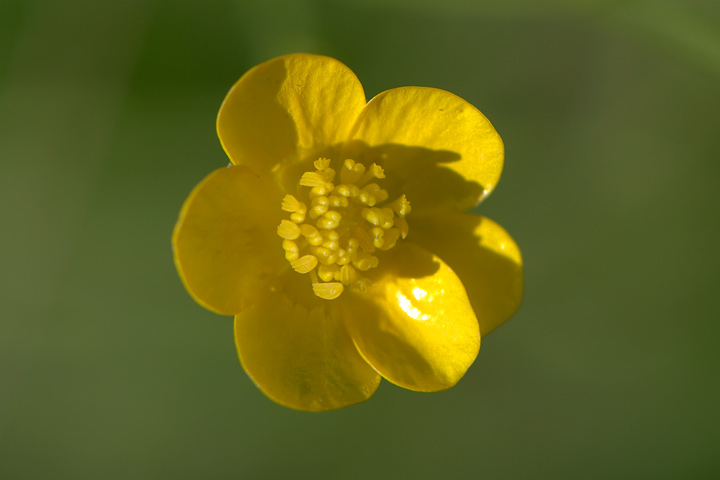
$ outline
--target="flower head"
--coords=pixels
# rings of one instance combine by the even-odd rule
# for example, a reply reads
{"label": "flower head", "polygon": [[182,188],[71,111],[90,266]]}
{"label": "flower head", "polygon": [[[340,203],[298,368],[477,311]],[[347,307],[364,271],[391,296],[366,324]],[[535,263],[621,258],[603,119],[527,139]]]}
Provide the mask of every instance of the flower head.
{"label": "flower head", "polygon": [[449,92],[431,88],[407,87],[385,91],[367,102],[360,82],[344,64],[327,57],[299,53],[273,59],[250,70],[233,86],[222,104],[217,121],[218,136],[233,165],[212,172],[192,192],[183,206],[172,238],[176,266],[188,291],[199,303],[217,313],[235,315],[235,340],[243,368],[265,394],[282,405],[304,410],[329,410],[366,400],[376,390],[381,377],[411,390],[435,391],[453,387],[476,358],[482,337],[508,318],[518,306],[522,290],[522,263],[518,247],[501,227],[487,218],[464,213],[492,191],[500,176],[504,152],[502,141],[488,120],[475,107]]}

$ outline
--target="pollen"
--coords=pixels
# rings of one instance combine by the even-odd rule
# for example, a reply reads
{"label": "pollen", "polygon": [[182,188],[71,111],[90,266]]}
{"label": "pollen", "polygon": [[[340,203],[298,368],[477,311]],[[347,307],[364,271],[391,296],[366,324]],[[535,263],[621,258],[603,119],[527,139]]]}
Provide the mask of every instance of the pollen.
{"label": "pollen", "polygon": [[312,163],[316,170],[304,172],[298,180],[298,194],[284,196],[281,209],[289,214],[289,219],[283,219],[277,229],[277,235],[283,239],[282,244],[286,260],[297,273],[308,275],[314,294],[323,299],[330,300],[337,298],[348,288],[361,293],[366,292],[373,282],[362,273],[378,267],[384,252],[394,247],[399,239],[404,239],[410,230],[405,216],[410,213],[410,203],[403,194],[388,203],[389,193],[381,185],[386,175],[382,167],[374,163],[368,166],[348,158],[336,165],[337,171],[331,167],[333,159],[321,158]]}

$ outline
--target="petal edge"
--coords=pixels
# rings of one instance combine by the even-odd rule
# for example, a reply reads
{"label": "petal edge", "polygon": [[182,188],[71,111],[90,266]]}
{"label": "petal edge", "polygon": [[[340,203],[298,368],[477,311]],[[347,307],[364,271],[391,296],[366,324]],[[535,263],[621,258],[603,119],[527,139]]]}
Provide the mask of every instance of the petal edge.
{"label": "petal edge", "polygon": [[173,258],[179,274],[187,290],[195,300],[203,306],[217,313],[229,315],[238,313],[253,303],[256,296],[281,268],[285,266],[279,237],[274,233],[281,216],[280,195],[274,185],[243,166],[232,166],[219,169],[211,173],[194,188],[184,203],[172,235]]}
{"label": "petal edge", "polygon": [[417,243],[439,255],[457,274],[463,282],[478,319],[483,337],[510,318],[520,305],[523,293],[523,263],[520,251],[514,240],[499,224],[485,217],[468,213],[444,212],[440,214],[414,215],[410,236]]}
{"label": "petal edge", "polygon": [[478,325],[462,284],[453,271],[440,259],[417,246],[406,242],[392,249],[397,251],[392,259],[383,258],[385,272],[366,293],[350,295],[347,304],[346,325],[361,354],[384,378],[400,386],[416,391],[436,391],[446,389],[456,384],[477,356],[480,345],[480,335]]}
{"label": "petal edge", "polygon": [[334,316],[329,309],[316,302],[308,308],[292,301],[289,296],[279,293],[271,293],[258,303],[235,317],[235,337],[239,358],[246,372],[265,395],[279,404],[299,410],[320,411],[336,409],[364,401],[372,395],[379,385],[380,377],[363,359],[357,351],[342,322]]}
{"label": "petal edge", "polygon": [[444,90],[426,87],[399,87],[381,93],[367,103],[353,129],[345,151],[349,157],[369,163],[375,161],[392,172],[388,175],[402,178],[401,191],[411,196],[419,208],[442,205],[451,206],[458,210],[465,210],[474,206],[494,189],[500,177],[504,160],[504,148],[502,140],[488,119],[474,106],[460,97]]}
{"label": "petal edge", "polygon": [[327,149],[343,141],[366,102],[365,96],[361,83],[350,69],[336,59],[313,54],[293,54],[275,58],[256,66],[244,74],[233,86],[222,103],[217,119],[217,131],[223,147],[233,163],[246,165],[261,173],[277,170],[278,165],[285,167],[301,161],[315,161],[319,155],[327,154]]}

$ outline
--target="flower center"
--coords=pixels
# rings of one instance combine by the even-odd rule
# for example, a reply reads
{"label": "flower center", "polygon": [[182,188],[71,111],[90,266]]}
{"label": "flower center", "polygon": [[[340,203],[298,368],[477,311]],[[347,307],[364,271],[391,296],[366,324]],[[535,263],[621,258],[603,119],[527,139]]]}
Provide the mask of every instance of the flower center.
{"label": "flower center", "polygon": [[316,170],[303,173],[299,186],[305,187],[306,201],[302,201],[292,195],[285,195],[281,209],[290,213],[289,220],[283,219],[277,229],[278,235],[282,238],[285,257],[296,272],[309,275],[314,292],[318,297],[329,300],[336,298],[348,287],[365,292],[371,281],[361,273],[378,266],[378,253],[393,248],[399,238],[406,238],[408,231],[408,224],[404,217],[410,212],[410,205],[404,195],[391,202],[381,206],[388,198],[388,192],[372,181],[385,178],[383,169],[374,163],[368,168],[350,159],[344,160],[339,175],[340,183],[335,184],[336,171],[330,167],[331,159],[321,158],[314,162]]}

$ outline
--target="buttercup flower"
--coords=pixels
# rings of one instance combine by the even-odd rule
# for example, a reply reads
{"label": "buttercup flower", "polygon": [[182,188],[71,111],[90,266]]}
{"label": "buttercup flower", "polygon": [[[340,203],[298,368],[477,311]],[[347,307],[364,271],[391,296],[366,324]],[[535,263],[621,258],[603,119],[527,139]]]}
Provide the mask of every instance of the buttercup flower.
{"label": "buttercup flower", "polygon": [[182,208],[172,239],[175,263],[186,289],[200,304],[217,313],[235,315],[235,341],[244,370],[267,396],[283,405],[302,410],[329,410],[360,402],[373,395],[382,377],[397,385],[417,391],[438,391],[454,386],[477,356],[481,339],[511,315],[520,303],[522,288],[522,260],[516,244],[501,227],[489,219],[464,212],[490,193],[500,177],[504,154],[502,141],[488,120],[475,107],[449,92],[431,88],[407,87],[387,90],[367,102],[360,82],[346,66],[331,58],[303,53],[276,58],[251,69],[231,88],[216,119],[219,137],[232,165],[212,172],[191,193]]}

